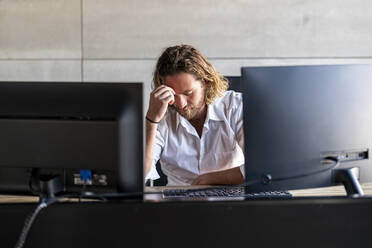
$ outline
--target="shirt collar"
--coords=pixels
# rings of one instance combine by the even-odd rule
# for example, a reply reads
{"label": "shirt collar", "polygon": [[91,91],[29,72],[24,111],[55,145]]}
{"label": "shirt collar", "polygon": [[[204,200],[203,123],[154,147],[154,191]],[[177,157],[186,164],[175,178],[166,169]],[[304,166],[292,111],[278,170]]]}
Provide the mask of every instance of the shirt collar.
{"label": "shirt collar", "polygon": [[198,133],[197,135],[196,131],[189,122],[176,111],[173,111],[176,116],[176,131],[179,127],[179,125],[182,125],[187,131],[189,133],[193,135],[198,136]]}
{"label": "shirt collar", "polygon": [[177,129],[180,123],[182,118],[180,114],[179,115],[177,111],[173,111],[176,116],[176,127]]}
{"label": "shirt collar", "polygon": [[215,99],[213,103],[208,106],[208,115],[210,120],[219,121],[224,121],[225,119],[225,110],[224,105],[222,102],[223,97],[219,97]]}
{"label": "shirt collar", "polygon": [[208,116],[210,120],[219,121],[223,121],[223,109],[220,108],[223,106],[215,104],[215,101],[214,103],[209,105],[208,107],[208,111],[207,116]]}

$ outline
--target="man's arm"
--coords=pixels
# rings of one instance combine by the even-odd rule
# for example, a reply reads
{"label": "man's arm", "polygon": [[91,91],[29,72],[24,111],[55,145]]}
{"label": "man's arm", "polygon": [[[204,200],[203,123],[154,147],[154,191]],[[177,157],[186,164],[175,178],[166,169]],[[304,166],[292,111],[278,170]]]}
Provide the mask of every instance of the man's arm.
{"label": "man's arm", "polygon": [[234,168],[228,169],[227,170],[208,173],[198,176],[192,183],[192,185],[231,185],[240,184],[244,182],[244,179],[239,166]]}
{"label": "man's arm", "polygon": [[174,96],[175,92],[172,88],[162,85],[150,93],[150,99],[149,108],[146,115],[146,142],[145,147],[146,151],[145,152],[145,175],[147,175],[151,168],[153,157],[153,153],[158,123],[162,120],[165,114],[169,104],[173,104],[174,100]]}
{"label": "man's arm", "polygon": [[148,122],[150,121],[146,121],[146,132],[145,157],[145,175],[147,175],[150,170],[152,164],[153,154],[153,149],[155,141],[157,126],[159,124]]}

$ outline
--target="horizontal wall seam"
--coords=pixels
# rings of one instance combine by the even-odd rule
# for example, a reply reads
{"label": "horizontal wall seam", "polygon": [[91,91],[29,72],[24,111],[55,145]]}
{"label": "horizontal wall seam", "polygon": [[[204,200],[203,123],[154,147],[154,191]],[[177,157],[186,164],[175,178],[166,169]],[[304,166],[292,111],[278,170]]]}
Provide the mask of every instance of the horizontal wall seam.
{"label": "horizontal wall seam", "polygon": [[[313,60],[318,59],[327,60],[331,59],[340,60],[372,59],[372,56],[354,57],[338,57],[332,56],[334,57],[208,57],[209,60],[307,60],[305,59]],[[0,58],[0,61],[79,61],[83,60],[84,61],[109,61],[122,60],[135,61],[148,60],[150,61],[157,60],[157,58],[128,58],[122,57],[124,58],[86,58],[82,59],[78,58]]]}
{"label": "horizontal wall seam", "polygon": [[[342,56],[318,57],[312,56],[314,57],[206,57],[210,60],[280,60],[305,59],[372,59],[372,56],[354,56],[346,57]],[[142,58],[133,58],[129,57],[117,58],[96,58],[88,57],[90,58],[86,58],[82,59],[87,61],[92,60],[157,60],[157,58],[150,58],[146,57]]]}
{"label": "horizontal wall seam", "polygon": [[81,58],[0,58],[0,61],[81,61]]}

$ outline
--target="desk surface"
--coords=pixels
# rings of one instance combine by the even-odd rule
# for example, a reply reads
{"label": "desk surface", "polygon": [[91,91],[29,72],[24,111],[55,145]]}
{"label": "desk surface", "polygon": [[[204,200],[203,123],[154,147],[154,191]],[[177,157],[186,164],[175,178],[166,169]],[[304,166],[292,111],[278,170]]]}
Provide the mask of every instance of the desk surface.
{"label": "desk surface", "polygon": [[[314,188],[306,189],[296,190],[292,190],[288,191],[295,197],[312,196],[346,196],[346,192],[344,188],[344,186],[334,186],[330,187]],[[163,186],[165,187],[146,187],[145,191],[154,192],[160,192],[164,189],[181,188],[191,189],[196,188],[203,188],[203,186]],[[369,195],[372,196],[372,182],[370,183],[361,184],[364,191],[365,195]],[[204,186],[205,187],[211,187],[209,186]]]}
{"label": "desk surface", "polygon": [[[343,186],[333,186],[331,187],[315,188],[298,190],[294,190],[288,191],[295,197],[305,197],[309,196],[314,197],[321,196],[346,196],[345,190]],[[39,197],[24,196],[0,195],[0,203],[35,203],[39,201]],[[161,193],[163,189],[176,188],[196,188],[211,187],[209,186],[175,186],[173,187],[165,186],[163,187],[146,187],[144,191],[151,192],[157,192]],[[372,183],[361,184],[366,196],[372,196]],[[77,202],[73,199],[66,199],[66,201],[73,202]],[[151,200],[151,196],[147,199]]]}

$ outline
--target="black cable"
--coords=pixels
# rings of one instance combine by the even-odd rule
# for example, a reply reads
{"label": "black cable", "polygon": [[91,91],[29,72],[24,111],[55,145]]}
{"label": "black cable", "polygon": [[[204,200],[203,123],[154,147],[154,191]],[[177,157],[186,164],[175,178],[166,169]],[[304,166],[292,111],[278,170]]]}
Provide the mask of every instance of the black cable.
{"label": "black cable", "polygon": [[[25,221],[20,235],[14,248],[22,248],[27,238],[27,236],[36,218],[41,210],[63,199],[75,198],[84,199],[99,199],[106,202],[108,198],[119,198],[136,197],[141,196],[145,193],[151,193],[149,192],[135,192],[131,193],[114,193],[92,194],[70,194],[62,195],[48,199],[42,199],[35,209],[32,213],[28,215]],[[156,192],[150,192],[155,193]]]}
{"label": "black cable", "polygon": [[326,160],[331,160],[335,162],[335,164],[334,165],[324,169],[317,171],[309,173],[305,173],[288,177],[277,178],[273,178],[272,181],[281,181],[286,180],[293,179],[310,176],[322,173],[336,168],[340,166],[340,160],[336,157],[327,157],[323,159]]}
{"label": "black cable", "polygon": [[53,199],[46,200],[42,200],[38,205],[34,211],[26,218],[23,228],[17,242],[15,246],[15,248],[21,248],[23,247],[30,229],[37,216],[42,209],[45,208],[54,203],[59,199],[55,198],[51,198]]}

